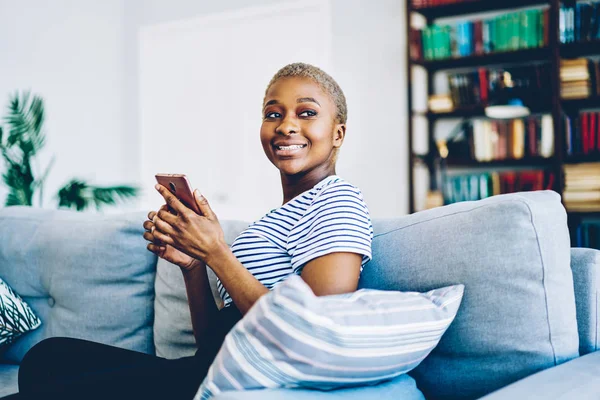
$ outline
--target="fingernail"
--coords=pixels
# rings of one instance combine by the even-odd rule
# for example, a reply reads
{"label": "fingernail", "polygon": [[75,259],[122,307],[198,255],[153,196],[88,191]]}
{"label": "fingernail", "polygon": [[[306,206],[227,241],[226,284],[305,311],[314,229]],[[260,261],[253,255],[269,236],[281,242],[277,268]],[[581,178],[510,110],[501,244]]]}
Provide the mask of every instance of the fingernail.
{"label": "fingernail", "polygon": [[159,190],[160,189],[160,185],[158,184],[156,184],[155,187],[156,190]]}

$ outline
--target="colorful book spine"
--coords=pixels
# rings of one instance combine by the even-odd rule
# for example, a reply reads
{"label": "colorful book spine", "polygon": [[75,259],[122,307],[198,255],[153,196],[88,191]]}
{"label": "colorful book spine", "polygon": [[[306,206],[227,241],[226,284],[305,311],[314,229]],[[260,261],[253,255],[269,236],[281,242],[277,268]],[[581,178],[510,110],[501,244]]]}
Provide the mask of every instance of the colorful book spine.
{"label": "colorful book spine", "polygon": [[433,24],[423,28],[421,34],[422,52],[426,60],[436,60],[454,57],[467,57],[476,54],[483,54],[501,51],[509,51],[546,46],[548,42],[548,9],[534,9],[504,14],[490,19],[458,22],[454,24],[446,25]]}
{"label": "colorful book spine", "polygon": [[479,174],[463,174],[446,176],[442,188],[445,204],[448,204],[465,201],[474,201],[500,194],[524,191],[535,191],[539,190],[552,189],[554,182],[554,178],[553,173],[540,170],[534,171],[523,171],[495,172]]}
{"label": "colorful book spine", "polygon": [[600,40],[600,2],[581,1],[570,5],[564,5],[560,8],[559,15],[559,38],[562,43],[584,42]]}
{"label": "colorful book spine", "polygon": [[565,116],[565,134],[567,155],[579,155],[600,154],[600,111],[584,111],[575,116]]}

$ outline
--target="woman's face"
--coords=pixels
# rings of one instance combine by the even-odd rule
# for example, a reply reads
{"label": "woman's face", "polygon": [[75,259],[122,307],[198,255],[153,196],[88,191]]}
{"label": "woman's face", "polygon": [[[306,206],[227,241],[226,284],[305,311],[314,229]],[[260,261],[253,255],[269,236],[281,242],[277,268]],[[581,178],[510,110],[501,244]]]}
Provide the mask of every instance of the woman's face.
{"label": "woman's face", "polygon": [[261,140],[264,151],[270,161],[285,175],[293,175],[310,172],[316,169],[326,169],[334,167],[334,156],[336,151],[342,144],[345,132],[345,125],[336,122],[336,107],[331,99],[318,85],[308,78],[291,77],[278,80],[269,89],[266,95],[263,111],[263,122],[261,128]]}

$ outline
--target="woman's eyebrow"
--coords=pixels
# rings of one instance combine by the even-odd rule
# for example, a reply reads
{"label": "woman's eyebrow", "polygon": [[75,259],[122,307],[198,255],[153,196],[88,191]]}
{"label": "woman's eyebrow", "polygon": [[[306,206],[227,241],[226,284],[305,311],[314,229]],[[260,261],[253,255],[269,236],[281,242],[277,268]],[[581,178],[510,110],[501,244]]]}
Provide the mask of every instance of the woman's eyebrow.
{"label": "woman's eyebrow", "polygon": [[320,106],[321,106],[320,104],[315,98],[311,97],[305,97],[297,99],[297,103],[311,102],[315,103]]}
{"label": "woman's eyebrow", "polygon": [[264,107],[263,108],[263,109],[270,105],[278,104],[279,103],[278,100],[274,99],[272,100],[271,100],[265,103]]}
{"label": "woman's eyebrow", "polygon": [[[299,98],[297,99],[297,103],[311,102],[315,103],[320,106],[322,105],[314,98],[312,97],[302,97],[304,98]],[[279,101],[275,99],[274,99],[265,103],[263,109],[270,105],[279,104]]]}

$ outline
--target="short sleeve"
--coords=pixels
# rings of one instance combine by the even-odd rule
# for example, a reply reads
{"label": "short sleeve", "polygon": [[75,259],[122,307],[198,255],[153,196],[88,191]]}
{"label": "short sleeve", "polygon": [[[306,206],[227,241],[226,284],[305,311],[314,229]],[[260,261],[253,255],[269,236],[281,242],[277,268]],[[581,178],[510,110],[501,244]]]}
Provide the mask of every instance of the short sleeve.
{"label": "short sleeve", "polygon": [[299,274],[306,263],[321,256],[336,252],[350,252],[362,255],[361,272],[363,266],[372,259],[371,248],[373,232],[370,216],[366,205],[359,189],[346,182],[338,182],[325,187],[314,200],[292,231],[288,241],[289,251],[292,257],[292,267],[295,273]]}

